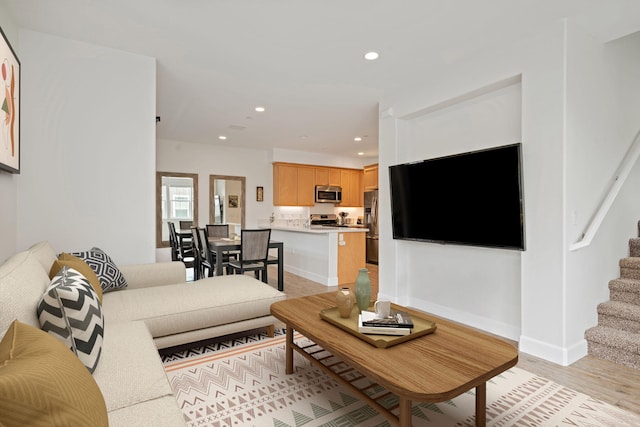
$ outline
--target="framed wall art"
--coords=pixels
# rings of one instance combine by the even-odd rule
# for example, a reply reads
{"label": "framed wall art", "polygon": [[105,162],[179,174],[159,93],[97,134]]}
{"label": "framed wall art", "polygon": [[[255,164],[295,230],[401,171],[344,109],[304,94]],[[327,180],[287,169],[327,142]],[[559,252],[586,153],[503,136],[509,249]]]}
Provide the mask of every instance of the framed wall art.
{"label": "framed wall art", "polygon": [[0,92],[0,169],[12,173],[20,173],[20,167],[20,62],[1,27],[0,32],[2,35],[0,42],[0,54],[2,87]]}
{"label": "framed wall art", "polygon": [[262,186],[257,186],[256,191],[256,199],[258,202],[262,202],[264,199],[264,190]]}

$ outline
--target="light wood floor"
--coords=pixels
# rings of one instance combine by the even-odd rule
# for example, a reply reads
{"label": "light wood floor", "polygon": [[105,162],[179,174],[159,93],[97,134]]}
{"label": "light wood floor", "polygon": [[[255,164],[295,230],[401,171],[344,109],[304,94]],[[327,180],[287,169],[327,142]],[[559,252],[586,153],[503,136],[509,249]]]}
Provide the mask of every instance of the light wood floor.
{"label": "light wood floor", "polygon": [[[523,369],[554,381],[572,389],[589,395],[595,398],[640,415],[640,370],[629,368],[590,356],[586,356],[568,367],[564,367],[530,355],[520,352],[518,366]],[[338,290],[337,286],[329,287],[292,274],[285,272],[285,283],[284,292],[291,298]],[[377,265],[367,264],[372,285],[372,298],[376,297],[378,290],[378,270]],[[269,272],[269,284],[276,287],[277,270],[271,266],[274,270]],[[512,342],[516,347],[518,342]]]}

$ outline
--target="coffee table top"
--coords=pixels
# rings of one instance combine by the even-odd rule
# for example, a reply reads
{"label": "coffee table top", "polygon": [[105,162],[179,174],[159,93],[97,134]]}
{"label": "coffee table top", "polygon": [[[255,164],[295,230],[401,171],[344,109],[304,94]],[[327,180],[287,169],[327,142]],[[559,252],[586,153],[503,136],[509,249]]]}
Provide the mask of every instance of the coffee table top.
{"label": "coffee table top", "polygon": [[450,399],[484,383],[489,379],[515,365],[518,359],[518,352],[515,347],[501,339],[480,331],[445,319],[407,308],[406,312],[432,319],[437,325],[435,332],[388,348],[377,348],[320,318],[319,311],[336,305],[335,292],[284,300],[272,304],[271,313],[288,326],[298,331],[373,380],[383,385],[390,391],[412,400],[427,402],[437,402]]}

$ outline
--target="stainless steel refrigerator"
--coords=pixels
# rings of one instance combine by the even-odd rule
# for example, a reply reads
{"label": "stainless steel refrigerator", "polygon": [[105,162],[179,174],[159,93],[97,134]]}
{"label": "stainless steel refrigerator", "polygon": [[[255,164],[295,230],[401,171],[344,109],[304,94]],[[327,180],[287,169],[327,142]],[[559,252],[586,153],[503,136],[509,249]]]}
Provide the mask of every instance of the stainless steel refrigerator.
{"label": "stainless steel refrigerator", "polygon": [[379,240],[378,211],[378,190],[364,192],[364,219],[365,225],[368,229],[366,240],[366,263],[378,264],[378,244]]}

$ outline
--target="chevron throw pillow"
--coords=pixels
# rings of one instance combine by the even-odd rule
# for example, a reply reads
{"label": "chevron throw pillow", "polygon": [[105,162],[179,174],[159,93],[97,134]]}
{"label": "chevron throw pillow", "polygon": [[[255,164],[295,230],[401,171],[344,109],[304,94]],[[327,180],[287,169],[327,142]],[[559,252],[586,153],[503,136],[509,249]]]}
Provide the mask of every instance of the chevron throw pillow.
{"label": "chevron throw pillow", "polygon": [[101,304],[95,291],[85,277],[76,270],[64,266],[53,278],[37,307],[37,314],[42,329],[58,338],[69,348],[74,352],[91,373],[96,369],[101,353],[104,329],[104,321]]}
{"label": "chevron throw pillow", "polygon": [[75,252],[70,254],[83,260],[94,270],[100,281],[103,292],[107,292],[125,288],[128,286],[125,278],[111,258],[103,251],[100,248],[94,247],[91,250],[83,252]]}

